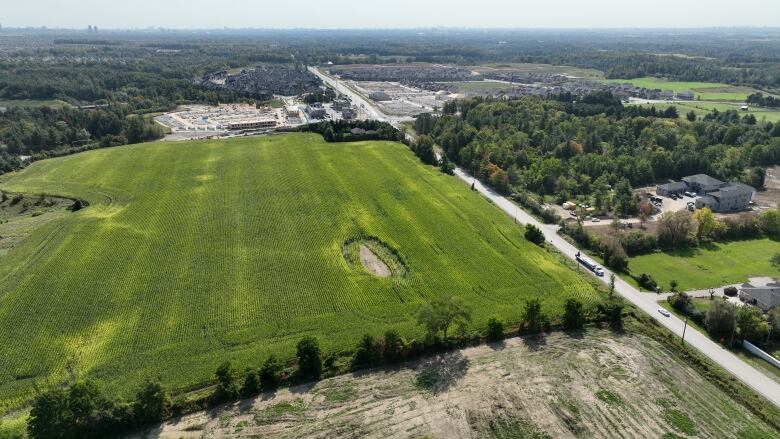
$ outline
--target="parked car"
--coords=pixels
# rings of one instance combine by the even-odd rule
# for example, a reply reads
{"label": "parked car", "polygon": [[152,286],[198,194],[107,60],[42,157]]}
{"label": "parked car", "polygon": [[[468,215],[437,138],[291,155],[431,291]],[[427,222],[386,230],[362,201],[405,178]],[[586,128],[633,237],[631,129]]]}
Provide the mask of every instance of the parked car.
{"label": "parked car", "polygon": [[693,197],[693,193],[689,191],[685,191],[684,194],[685,196],[689,197]]}
{"label": "parked car", "polygon": [[597,217],[592,217],[592,222],[600,222],[600,219]]}
{"label": "parked car", "polygon": [[660,314],[666,317],[670,317],[670,312],[662,308],[659,308],[658,311]]}

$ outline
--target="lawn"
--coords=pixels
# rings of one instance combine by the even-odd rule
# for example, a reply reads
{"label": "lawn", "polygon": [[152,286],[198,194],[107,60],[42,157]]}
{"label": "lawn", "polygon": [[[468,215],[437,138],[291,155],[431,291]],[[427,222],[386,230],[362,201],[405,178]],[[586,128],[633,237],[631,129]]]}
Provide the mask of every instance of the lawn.
{"label": "lawn", "polygon": [[[366,331],[377,335],[393,327],[409,338],[423,335],[413,316],[422,304],[441,294],[457,295],[473,308],[473,328],[481,329],[492,314],[517,321],[525,300],[540,297],[547,312],[558,315],[566,298],[596,301],[598,294],[587,280],[557,261],[556,255],[525,241],[522,228],[455,178],[423,164],[403,144],[387,142],[328,144],[311,133],[278,136],[146,144],[98,150],[34,163],[16,175],[4,176],[0,183],[3,190],[36,194],[44,191],[88,200],[91,206],[49,221],[0,259],[0,403],[7,409],[25,402],[34,392],[72,376],[95,378],[109,393],[128,397],[147,378],[158,377],[175,391],[209,383],[218,364],[229,358],[240,369],[258,366],[269,353],[290,357],[298,340],[305,335],[319,336],[326,351],[351,349]],[[346,248],[354,238],[382,247],[378,253],[394,271],[389,278],[370,275]]]}
{"label": "lawn", "polygon": [[705,100],[745,101],[748,95],[758,91],[750,87],[736,86],[719,83],[671,81],[658,78],[650,77],[644,77],[632,79],[615,79],[607,80],[607,82],[620,83],[629,83],[635,86],[653,89],[671,90],[675,92],[689,91],[693,91],[698,99]]}
{"label": "lawn", "polygon": [[678,290],[682,291],[715,287],[747,281],[750,276],[780,276],[780,272],[769,264],[769,259],[774,253],[780,251],[780,242],[766,238],[765,239],[706,244],[693,248],[673,252],[648,254],[631,258],[629,264],[630,271],[637,275],[644,273],[650,274],[658,283],[662,289],[668,291],[671,280],[678,280]]}

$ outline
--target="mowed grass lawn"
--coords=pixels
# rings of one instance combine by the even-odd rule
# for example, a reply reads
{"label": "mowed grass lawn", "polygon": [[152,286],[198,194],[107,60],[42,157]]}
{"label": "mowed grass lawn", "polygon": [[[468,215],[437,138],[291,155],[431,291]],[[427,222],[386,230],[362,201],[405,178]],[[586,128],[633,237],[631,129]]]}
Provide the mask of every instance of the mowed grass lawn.
{"label": "mowed grass lawn", "polygon": [[743,101],[751,94],[758,91],[750,87],[736,86],[721,83],[699,82],[670,81],[659,78],[648,77],[631,79],[615,79],[607,80],[607,82],[620,83],[629,83],[635,86],[651,89],[655,89],[670,90],[676,92],[689,91],[693,91],[698,99],[707,100]]}
{"label": "mowed grass lawn", "polygon": [[[525,300],[540,297],[547,312],[560,315],[564,299],[574,296],[585,302],[597,300],[598,294],[587,280],[523,238],[522,228],[458,180],[420,162],[404,145],[388,142],[327,144],[316,134],[293,134],[217,141],[165,142],[106,149],[38,162],[0,183],[3,190],[32,193],[45,192],[84,198],[91,206],[57,219],[38,230],[0,260],[0,400],[7,408],[28,400],[37,384],[42,389],[72,376],[96,378],[108,391],[124,397],[134,392],[145,379],[158,377],[175,391],[209,383],[218,364],[230,359],[239,370],[258,366],[270,352],[290,359],[297,341],[307,334],[319,337],[326,352],[352,349],[363,333],[380,334],[393,327],[409,338],[423,335],[413,316],[421,305],[438,295],[456,294],[474,309],[472,329],[482,329],[490,315],[518,321]],[[344,241],[364,234],[377,237],[399,253],[409,271],[406,276],[379,278],[348,264],[341,253]]]}
{"label": "mowed grass lawn", "polygon": [[780,271],[770,265],[769,260],[773,254],[780,251],[780,242],[769,239],[761,239],[708,244],[689,249],[665,253],[656,253],[630,258],[629,269],[636,275],[644,273],[650,274],[658,283],[661,288],[668,292],[671,280],[677,280],[679,291],[708,288],[743,282],[754,276],[780,276]]}
{"label": "mowed grass lawn", "polygon": [[720,112],[731,110],[735,110],[742,116],[749,114],[753,114],[758,121],[765,119],[770,122],[775,122],[780,121],[780,110],[773,110],[757,107],[750,107],[748,111],[743,111],[740,104],[719,103],[702,101],[684,102],[676,101],[672,104],[661,103],[649,104],[629,104],[632,105],[637,105],[648,108],[653,107],[659,110],[665,110],[668,106],[673,106],[677,108],[680,118],[685,118],[688,112],[693,111],[701,118],[716,109]]}

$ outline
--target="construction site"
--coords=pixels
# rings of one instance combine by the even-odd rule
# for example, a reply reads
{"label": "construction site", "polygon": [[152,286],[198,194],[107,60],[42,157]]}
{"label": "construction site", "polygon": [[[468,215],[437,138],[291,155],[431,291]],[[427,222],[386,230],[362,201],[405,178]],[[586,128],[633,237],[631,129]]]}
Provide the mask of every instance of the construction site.
{"label": "construction site", "polygon": [[412,116],[441,109],[444,103],[451,99],[463,97],[445,90],[435,91],[426,90],[396,82],[374,81],[348,81],[351,88],[375,102],[384,113],[399,116]]}
{"label": "construction site", "polygon": [[155,121],[170,129],[174,138],[195,138],[245,133],[249,131],[264,131],[281,127],[289,127],[303,124],[305,120],[299,108],[295,105],[287,105],[280,108],[260,107],[250,104],[223,104],[216,106],[195,105],[183,107],[182,109],[155,117]]}

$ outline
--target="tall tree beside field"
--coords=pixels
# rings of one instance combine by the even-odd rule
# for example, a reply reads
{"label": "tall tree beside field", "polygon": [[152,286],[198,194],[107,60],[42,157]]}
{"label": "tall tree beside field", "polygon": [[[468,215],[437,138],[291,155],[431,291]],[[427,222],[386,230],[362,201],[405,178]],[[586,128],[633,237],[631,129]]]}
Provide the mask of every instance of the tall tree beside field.
{"label": "tall tree beside field", "polygon": [[762,190],[765,184],[766,170],[762,167],[759,166],[750,168],[746,171],[743,177],[743,182],[748,185],[758,190]]}
{"label": "tall tree beside field", "polygon": [[171,398],[165,389],[159,381],[149,381],[144,386],[137,394],[133,409],[134,414],[139,423],[143,424],[155,422],[160,422],[170,414]]}
{"label": "tall tree beside field", "polygon": [[777,252],[772,256],[770,260],[770,264],[772,265],[779,270],[780,270],[780,252]]}
{"label": "tall tree beside field", "polygon": [[430,136],[424,135],[418,136],[413,145],[413,150],[418,157],[426,164],[436,164],[436,160],[434,150],[434,144],[433,140]]}
{"label": "tall tree beside field", "polygon": [[760,220],[761,230],[762,228],[763,232],[770,236],[776,237],[780,237],[780,208],[779,208],[766,211],[761,215]]}
{"label": "tall tree beside field", "polygon": [[537,298],[526,301],[520,328],[521,333],[525,332],[532,333],[539,333],[546,329],[549,323],[548,318],[543,313],[541,307],[541,303]]}
{"label": "tall tree beside field", "polygon": [[695,236],[696,226],[691,213],[685,210],[673,212],[665,212],[660,218],[658,222],[658,237],[660,245],[667,248],[677,248],[689,245]]}
{"label": "tall tree beside field", "polygon": [[750,306],[741,306],[737,311],[736,318],[737,326],[739,330],[740,338],[747,340],[753,343],[762,343],[765,341],[769,331],[769,324],[764,320],[762,312],[757,308]]}
{"label": "tall tree beside field", "polygon": [[299,378],[304,379],[317,380],[321,377],[323,365],[322,364],[321,353],[318,340],[313,337],[305,337],[298,342],[296,352],[298,363],[298,372]]}
{"label": "tall tree beside field", "polygon": [[471,321],[471,312],[469,308],[459,300],[450,296],[440,296],[435,298],[430,302],[422,306],[418,312],[417,317],[418,323],[425,327],[428,333],[434,336],[441,332],[446,340],[448,335],[448,330],[453,323],[457,323],[464,324]]}
{"label": "tall tree beside field", "polygon": [[259,371],[259,377],[261,389],[264,391],[268,391],[277,388],[281,380],[282,365],[274,355],[270,355],[266,360],[261,367]]}
{"label": "tall tree beside field", "polygon": [[403,355],[404,345],[404,341],[398,332],[394,330],[389,330],[383,335],[382,354],[383,360],[387,362],[394,362],[401,359]]}
{"label": "tall tree beside field", "polygon": [[705,323],[708,333],[714,337],[723,338],[730,337],[735,328],[736,308],[733,304],[727,301],[714,301],[708,310],[705,319]]}
{"label": "tall tree beside field", "polygon": [[236,380],[236,372],[232,365],[229,361],[224,361],[217,369],[215,374],[217,379],[217,387],[214,394],[214,401],[222,401],[232,399],[237,397],[239,393],[239,389]]}
{"label": "tall tree beside field", "polygon": [[585,315],[582,303],[575,299],[569,298],[565,303],[564,308],[563,325],[565,329],[572,330],[581,329],[584,325],[585,319]]}
{"label": "tall tree beside field", "polygon": [[722,222],[718,220],[710,209],[705,207],[705,208],[699,210],[692,216],[696,222],[697,231],[696,236],[699,241],[707,241],[721,235],[726,232],[726,225]]}

